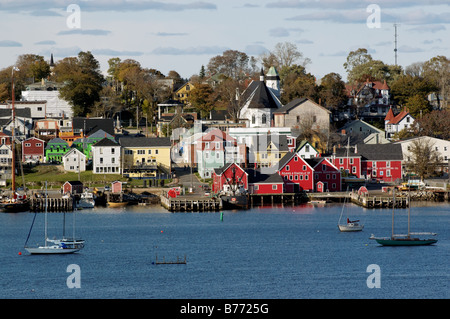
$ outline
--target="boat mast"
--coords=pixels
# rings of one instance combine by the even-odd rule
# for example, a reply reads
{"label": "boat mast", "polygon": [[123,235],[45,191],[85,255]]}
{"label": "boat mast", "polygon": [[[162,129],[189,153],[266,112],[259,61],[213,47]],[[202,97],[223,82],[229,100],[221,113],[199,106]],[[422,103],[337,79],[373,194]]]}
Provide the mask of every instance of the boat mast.
{"label": "boat mast", "polygon": [[46,188],[45,195],[45,228],[44,235],[45,237],[44,242],[44,246],[47,247],[47,214],[48,208],[47,210],[48,202],[48,198],[47,185],[47,181],[45,181],[45,190]]}
{"label": "boat mast", "polygon": [[393,188],[393,202],[392,217],[392,233],[391,237],[394,238],[394,218],[395,202],[395,188]]}
{"label": "boat mast", "polygon": [[12,158],[12,166],[11,175],[12,177],[11,181],[12,185],[12,195],[14,199],[15,193],[15,97],[14,76],[14,72],[16,68],[17,67],[13,66],[12,71],[12,86],[11,91],[12,89],[12,123],[13,121],[12,130],[12,138],[11,142]]}
{"label": "boat mast", "polygon": [[410,204],[411,206],[410,201],[410,185],[408,185],[408,239],[410,236]]}

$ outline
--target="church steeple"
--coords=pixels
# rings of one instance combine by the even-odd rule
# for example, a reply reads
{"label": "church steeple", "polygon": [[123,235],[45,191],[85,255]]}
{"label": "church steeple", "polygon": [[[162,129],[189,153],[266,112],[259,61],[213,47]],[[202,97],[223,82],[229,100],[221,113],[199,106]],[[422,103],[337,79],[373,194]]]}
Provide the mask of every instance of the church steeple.
{"label": "church steeple", "polygon": [[263,68],[261,68],[260,77],[260,81],[263,82],[264,82],[264,77],[265,79],[264,75],[264,71]]}
{"label": "church steeple", "polygon": [[50,67],[54,67],[55,66],[53,57],[53,53],[51,53],[50,65],[49,63]]}
{"label": "church steeple", "polygon": [[278,99],[280,99],[281,92],[280,83],[280,78],[278,73],[276,69],[272,66],[269,70],[266,77],[266,83],[267,87],[271,89],[271,90]]}

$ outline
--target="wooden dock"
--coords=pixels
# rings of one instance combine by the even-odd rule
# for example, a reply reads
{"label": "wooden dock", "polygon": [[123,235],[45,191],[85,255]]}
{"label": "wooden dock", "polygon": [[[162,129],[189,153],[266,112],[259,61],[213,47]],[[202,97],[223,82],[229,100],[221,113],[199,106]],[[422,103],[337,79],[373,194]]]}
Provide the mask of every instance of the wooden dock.
{"label": "wooden dock", "polygon": [[211,198],[207,197],[193,196],[178,196],[174,199],[166,195],[168,194],[164,192],[160,195],[161,205],[171,212],[207,212],[218,211],[222,209],[222,203],[221,199]]}
{"label": "wooden dock", "polygon": [[280,194],[248,194],[249,202],[249,207],[269,205],[269,204],[273,205],[280,204],[291,204],[293,205],[303,203],[308,201],[308,198],[302,193],[284,193]]}
{"label": "wooden dock", "polygon": [[[60,197],[48,197],[47,200],[47,212],[70,212],[74,210],[74,202],[73,197],[66,198]],[[46,199],[43,197],[31,197],[30,206],[30,212],[44,212],[46,205]]]}
{"label": "wooden dock", "polygon": [[[392,208],[394,205],[394,201],[392,196],[377,196],[363,195],[365,194],[360,195],[356,192],[350,193],[350,198],[352,202],[360,206],[367,208]],[[408,197],[401,196],[403,197],[395,197],[395,207],[398,208],[405,208],[409,206],[409,202]]]}

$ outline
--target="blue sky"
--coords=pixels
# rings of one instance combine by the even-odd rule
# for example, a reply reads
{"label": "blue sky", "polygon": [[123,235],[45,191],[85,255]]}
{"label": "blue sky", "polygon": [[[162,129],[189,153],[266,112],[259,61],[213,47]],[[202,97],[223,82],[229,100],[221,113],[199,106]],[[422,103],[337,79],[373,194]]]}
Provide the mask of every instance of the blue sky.
{"label": "blue sky", "polygon": [[[394,23],[398,23],[398,64],[405,66],[440,55],[450,56],[450,0],[267,0],[262,1],[250,0],[213,1],[179,0],[161,1],[139,0],[0,0],[1,27],[0,42],[0,69],[13,64],[19,55],[29,53],[43,55],[47,60],[52,52],[56,60],[75,55],[80,51],[91,51],[100,62],[102,70],[107,71],[107,60],[112,57],[129,58],[139,61],[143,67],[156,68],[165,74],[174,69],[184,78],[198,73],[202,64],[206,66],[210,58],[228,49],[238,50],[257,57],[264,51],[273,49],[277,42],[293,42],[311,62],[306,69],[319,78],[330,72],[335,72],[347,77],[343,65],[349,52],[361,48],[367,48],[373,57],[389,64],[394,64]],[[73,12],[66,10],[71,3],[80,7],[80,14],[79,25],[69,26],[68,19],[75,16]],[[367,8],[374,3],[379,9],[380,24],[371,28],[376,12]]]}

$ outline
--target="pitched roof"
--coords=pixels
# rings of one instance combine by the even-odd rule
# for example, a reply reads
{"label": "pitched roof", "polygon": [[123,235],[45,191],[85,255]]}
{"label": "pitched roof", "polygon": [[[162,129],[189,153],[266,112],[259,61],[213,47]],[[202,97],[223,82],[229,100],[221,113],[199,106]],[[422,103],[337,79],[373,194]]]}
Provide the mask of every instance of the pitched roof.
{"label": "pitched roof", "polygon": [[269,108],[278,109],[278,105],[273,95],[269,89],[266,85],[264,81],[253,81],[247,88],[243,93],[242,97],[246,104],[248,104],[248,108]]}
{"label": "pitched roof", "polygon": [[157,138],[137,137],[124,137],[119,139],[119,144],[124,147],[170,147],[171,143],[170,138]]}
{"label": "pitched roof", "polygon": [[404,118],[409,115],[412,117],[412,115],[410,115],[409,110],[405,109],[402,111],[393,118],[392,118],[385,124],[398,124]]}
{"label": "pitched roof", "polygon": [[304,103],[308,101],[312,103],[314,105],[324,110],[328,113],[332,113],[330,111],[316,103],[311,100],[307,98],[298,98],[293,100],[276,111],[275,110],[274,114],[280,114],[284,113],[285,114],[289,112],[293,109]]}
{"label": "pitched roof", "polygon": [[281,158],[278,164],[278,170],[281,170],[284,166],[285,165],[297,154],[294,152],[288,152]]}
{"label": "pitched roof", "polygon": [[248,179],[249,183],[254,183],[252,184],[261,183],[268,183],[272,184],[277,183],[284,183],[282,178],[278,173],[266,174],[261,173],[259,170],[251,169],[247,169],[246,171],[248,175]]}
{"label": "pitched roof", "polygon": [[403,160],[403,156],[401,144],[394,144],[391,143],[387,144],[359,144],[355,146],[353,153],[356,155],[361,155],[363,159],[370,160]]}
{"label": "pitched roof", "polygon": [[96,147],[115,146],[121,146],[114,141],[110,139],[105,137],[106,138],[104,138],[93,145],[92,147]]}
{"label": "pitched roof", "polygon": [[95,118],[95,119],[91,118],[73,117],[73,129],[80,129],[85,130],[85,135],[89,135],[92,134],[98,130],[101,129],[109,134],[114,135],[114,120],[112,119]]}

